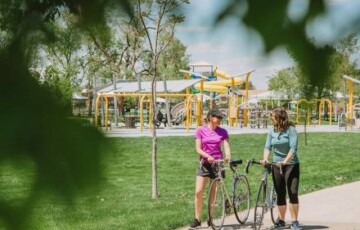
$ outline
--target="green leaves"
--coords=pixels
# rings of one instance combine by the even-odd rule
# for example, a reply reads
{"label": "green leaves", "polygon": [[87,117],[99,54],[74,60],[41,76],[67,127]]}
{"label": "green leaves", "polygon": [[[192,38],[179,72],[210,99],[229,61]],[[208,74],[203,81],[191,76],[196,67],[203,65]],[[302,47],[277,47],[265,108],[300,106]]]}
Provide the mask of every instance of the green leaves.
{"label": "green leaves", "polygon": [[[237,17],[247,26],[257,31],[263,40],[265,47],[265,52],[268,53],[280,46],[284,46],[291,50],[292,56],[299,65],[303,73],[308,80],[308,84],[314,89],[314,88],[323,86],[328,79],[329,65],[329,57],[333,54],[332,50],[325,47],[317,47],[308,37],[306,30],[306,26],[315,18],[325,13],[325,5],[323,0],[315,1],[309,1],[309,6],[303,18],[295,22],[290,20],[288,13],[288,8],[291,2],[290,0],[281,0],[276,2],[259,0],[245,0],[241,1],[230,1],[228,7],[220,14],[218,19],[222,20],[227,17]],[[230,9],[241,6],[246,9],[243,16],[236,13]]]}
{"label": "green leaves", "polygon": [[[0,69],[2,70],[0,80],[0,90],[2,94],[0,101],[2,108],[0,115],[0,144],[2,148],[0,154],[0,161],[5,162],[15,161],[22,157],[30,160],[33,167],[30,173],[34,175],[30,191],[21,203],[14,204],[0,198],[0,217],[8,229],[26,229],[26,219],[30,216],[35,203],[42,195],[44,190],[50,191],[70,202],[76,194],[87,189],[99,184],[102,170],[100,164],[100,150],[104,150],[103,141],[103,135],[95,128],[75,120],[69,119],[62,103],[49,87],[40,86],[36,79],[32,77],[28,67],[33,55],[32,44],[39,42],[34,35],[47,34],[40,39],[56,38],[49,32],[49,28],[45,26],[46,20],[52,20],[59,13],[58,9],[66,5],[74,13],[80,15],[82,24],[91,24],[101,22],[104,10],[104,4],[108,1],[94,0],[89,1],[57,0],[43,1],[39,0],[25,1],[9,1],[0,2],[0,13],[1,27],[9,40],[0,51]],[[59,71],[54,69],[51,73],[55,80],[58,78]],[[118,6],[127,6],[128,1],[119,1]],[[50,39],[49,44],[56,40]],[[71,51],[75,47],[68,47]]]}

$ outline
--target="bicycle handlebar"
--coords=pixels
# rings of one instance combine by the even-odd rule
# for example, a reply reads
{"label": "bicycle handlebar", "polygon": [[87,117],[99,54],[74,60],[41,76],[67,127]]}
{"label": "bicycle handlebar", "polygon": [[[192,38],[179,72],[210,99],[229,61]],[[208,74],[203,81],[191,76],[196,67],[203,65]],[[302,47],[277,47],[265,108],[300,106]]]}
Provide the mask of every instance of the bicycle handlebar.
{"label": "bicycle handlebar", "polygon": [[[269,162],[264,166],[266,167],[270,167],[272,166],[279,167],[280,171],[281,176],[283,174],[282,167],[284,164],[280,162],[278,163]],[[253,159],[251,160],[247,160],[246,171],[247,174],[249,172],[249,168],[250,164],[264,165],[258,160]]]}
{"label": "bicycle handlebar", "polygon": [[[242,164],[243,161],[240,159],[236,160],[230,160],[229,162],[229,166],[232,171],[235,172],[235,167],[236,167],[241,164]],[[219,159],[215,160],[215,163],[223,163],[225,162],[224,159]]]}

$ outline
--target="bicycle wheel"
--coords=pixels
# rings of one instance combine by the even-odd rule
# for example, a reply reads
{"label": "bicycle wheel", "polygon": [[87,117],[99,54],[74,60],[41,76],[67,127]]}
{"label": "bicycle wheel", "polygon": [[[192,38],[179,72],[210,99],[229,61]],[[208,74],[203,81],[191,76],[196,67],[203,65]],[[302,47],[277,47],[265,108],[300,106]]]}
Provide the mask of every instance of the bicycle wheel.
{"label": "bicycle wheel", "polygon": [[248,181],[246,177],[246,176],[240,174],[234,179],[233,196],[233,204],[235,215],[237,219],[240,224],[245,224],[245,223],[248,218],[250,210],[250,190]]}
{"label": "bicycle wheel", "polygon": [[208,222],[212,228],[212,229],[217,230],[221,229],[223,225],[226,213],[225,212],[225,196],[223,184],[220,181],[220,179],[216,179],[211,182],[209,193],[208,204],[208,218],[209,218]]}
{"label": "bicycle wheel", "polygon": [[257,196],[255,204],[254,213],[254,229],[256,230],[260,230],[262,224],[265,211],[266,201],[266,183],[265,181],[261,181],[257,192]]}
{"label": "bicycle wheel", "polygon": [[274,188],[273,184],[269,184],[269,187],[268,187],[270,191],[271,205],[269,208],[270,208],[271,218],[273,223],[275,224],[277,222],[278,218],[278,213],[276,209],[277,203],[277,195]]}

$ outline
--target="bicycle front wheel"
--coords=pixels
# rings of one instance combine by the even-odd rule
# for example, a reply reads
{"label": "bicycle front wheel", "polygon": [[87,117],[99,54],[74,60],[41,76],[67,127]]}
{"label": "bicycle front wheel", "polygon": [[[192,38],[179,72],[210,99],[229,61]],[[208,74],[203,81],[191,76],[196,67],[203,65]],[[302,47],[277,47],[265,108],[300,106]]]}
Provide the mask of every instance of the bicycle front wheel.
{"label": "bicycle front wheel", "polygon": [[256,230],[260,230],[263,222],[264,212],[265,214],[266,198],[266,183],[265,181],[261,181],[261,182],[258,189],[257,195],[254,212],[254,229]]}
{"label": "bicycle front wheel", "polygon": [[208,222],[212,228],[212,229],[216,230],[220,230],[223,226],[226,213],[225,210],[225,197],[224,188],[222,183],[220,179],[216,179],[211,182],[209,193],[208,204],[208,218],[209,218]]}
{"label": "bicycle front wheel", "polygon": [[248,180],[245,175],[238,175],[234,180],[233,200],[233,204],[235,215],[237,219],[240,224],[245,224],[248,218],[250,210],[250,190]]}

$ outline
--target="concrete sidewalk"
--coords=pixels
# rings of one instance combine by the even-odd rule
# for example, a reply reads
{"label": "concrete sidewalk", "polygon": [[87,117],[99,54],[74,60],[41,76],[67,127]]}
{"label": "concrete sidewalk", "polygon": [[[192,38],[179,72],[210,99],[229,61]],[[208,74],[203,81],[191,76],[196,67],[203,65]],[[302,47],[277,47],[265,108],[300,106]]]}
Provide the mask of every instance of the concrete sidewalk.
{"label": "concrete sidewalk", "polygon": [[[299,221],[302,229],[305,230],[327,229],[336,230],[360,230],[360,181],[326,189],[307,194],[300,196],[300,202]],[[245,229],[252,229],[253,217],[253,211],[252,209],[246,225],[239,225],[234,215],[227,216],[225,220],[224,230]],[[272,225],[269,213],[265,213],[264,229],[270,229]],[[290,215],[287,211],[286,221],[290,226],[291,220]],[[201,229],[212,229],[208,228],[206,222],[203,221]],[[177,230],[187,230],[188,226],[182,227]],[[282,229],[291,229],[289,227]]]}
{"label": "concrete sidewalk", "polygon": [[[152,132],[149,128],[145,128],[141,132],[139,127],[132,129],[121,128],[113,126],[108,131],[102,130],[105,136],[110,137],[145,137],[143,136],[152,137]],[[306,126],[306,130],[303,125],[299,125],[295,127],[299,133],[303,133],[304,131],[309,132],[359,132],[360,130],[359,128],[356,128],[345,130],[345,128],[340,128],[336,125],[310,125]],[[171,128],[167,127],[166,128],[162,127],[156,130],[158,137],[167,136],[193,136],[196,130],[196,126],[191,126],[187,133],[186,127],[182,126],[175,126]],[[269,128],[258,128],[242,127],[244,128],[236,127],[230,127],[226,125],[222,125],[221,127],[226,128],[229,134],[254,134],[267,133]]]}

